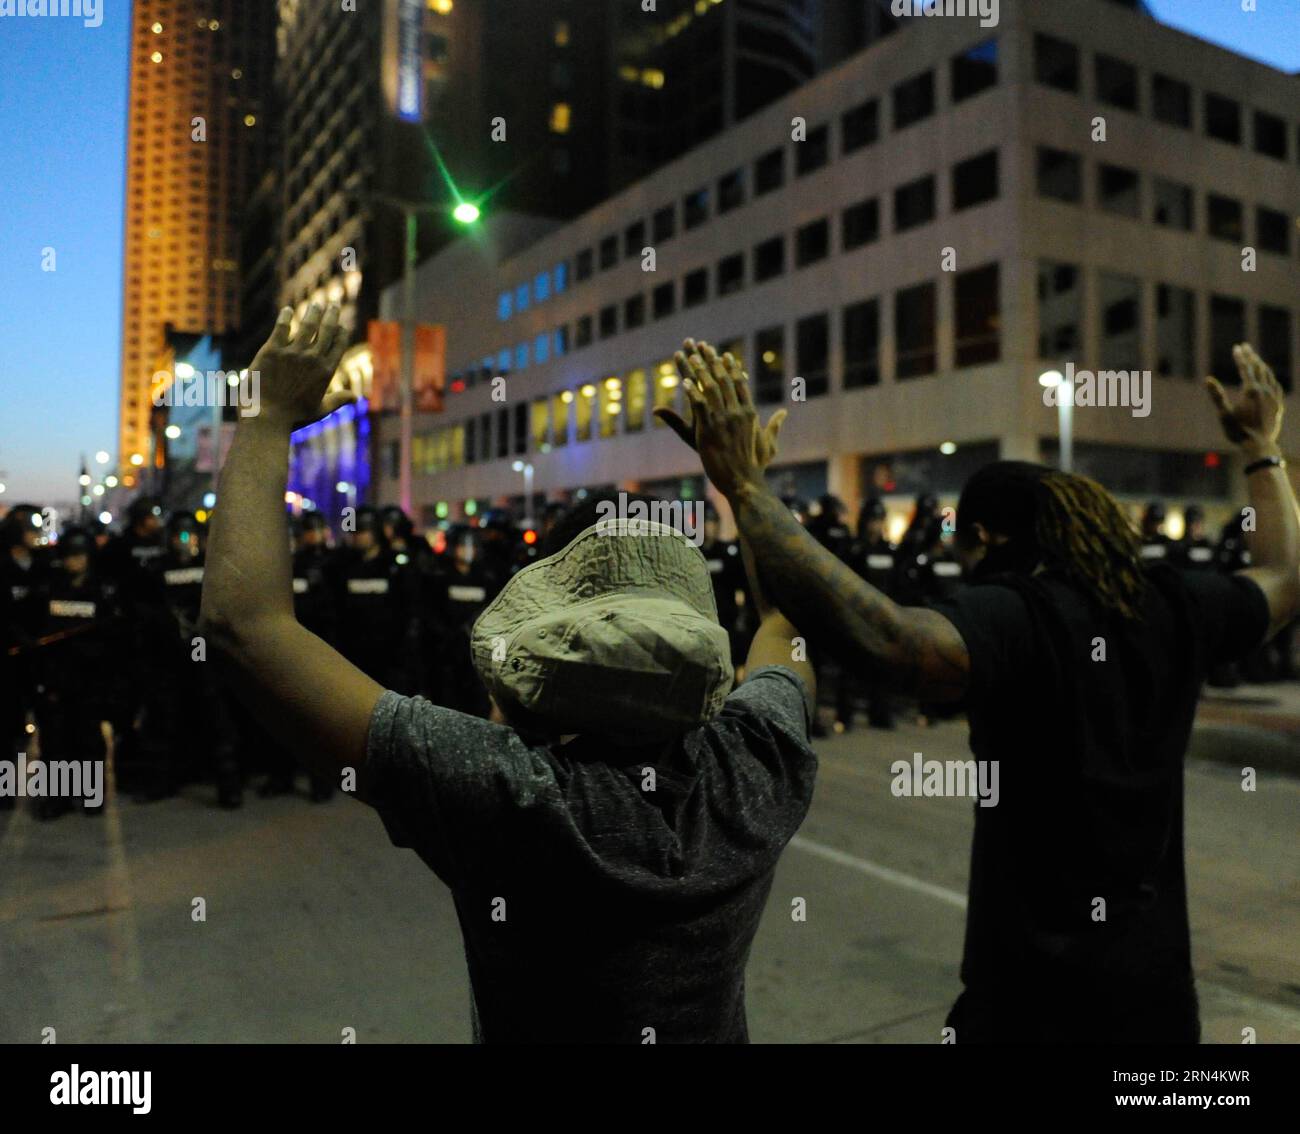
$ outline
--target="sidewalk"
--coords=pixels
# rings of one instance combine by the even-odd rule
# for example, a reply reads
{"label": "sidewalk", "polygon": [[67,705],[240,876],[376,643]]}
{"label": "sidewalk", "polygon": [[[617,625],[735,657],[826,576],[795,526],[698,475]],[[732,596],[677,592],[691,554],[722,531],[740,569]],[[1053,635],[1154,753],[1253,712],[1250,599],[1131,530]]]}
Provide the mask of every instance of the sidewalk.
{"label": "sidewalk", "polygon": [[1188,755],[1238,767],[1246,765],[1300,776],[1300,682],[1291,681],[1259,685],[1244,684],[1232,689],[1204,688]]}

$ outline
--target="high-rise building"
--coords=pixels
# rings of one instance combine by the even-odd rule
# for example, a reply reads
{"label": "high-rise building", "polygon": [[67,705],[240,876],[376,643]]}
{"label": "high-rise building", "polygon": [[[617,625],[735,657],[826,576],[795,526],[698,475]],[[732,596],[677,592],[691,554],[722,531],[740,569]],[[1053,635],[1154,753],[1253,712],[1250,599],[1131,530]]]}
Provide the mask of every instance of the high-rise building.
{"label": "high-rise building", "polygon": [[279,0],[279,88],[284,108],[283,225],[280,301],[301,311],[309,301],[341,301],[347,326],[363,327],[376,311],[378,291],[400,274],[403,260],[402,203],[421,206],[419,245],[426,252],[444,243],[455,229],[450,213],[461,197],[494,208],[516,208],[551,216],[572,216],[606,195],[603,107],[607,48],[602,5],[556,0],[357,0],[355,13],[335,4]]}
{"label": "high-rise building", "polygon": [[137,469],[166,463],[163,415],[154,412],[155,375],[170,370],[169,332],[222,334],[238,325],[240,214],[254,172],[262,163],[265,98],[273,59],[273,11],[261,0],[135,0],[131,33],[124,250],[124,277],[119,456],[128,485],[135,480]]}

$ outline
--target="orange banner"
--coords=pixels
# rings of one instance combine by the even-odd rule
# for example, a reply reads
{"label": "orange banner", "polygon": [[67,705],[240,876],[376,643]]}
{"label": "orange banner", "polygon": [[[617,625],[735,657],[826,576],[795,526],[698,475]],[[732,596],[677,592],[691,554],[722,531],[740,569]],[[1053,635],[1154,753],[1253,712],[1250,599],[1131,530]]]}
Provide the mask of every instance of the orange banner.
{"label": "orange banner", "polygon": [[413,384],[413,401],[415,412],[443,413],[446,372],[446,327],[434,325],[418,325],[416,329],[415,346],[415,364]]}
{"label": "orange banner", "polygon": [[370,408],[372,412],[381,412],[386,409],[393,410],[400,408],[401,323],[373,320],[368,323],[367,340],[371,355],[372,377],[370,396]]}

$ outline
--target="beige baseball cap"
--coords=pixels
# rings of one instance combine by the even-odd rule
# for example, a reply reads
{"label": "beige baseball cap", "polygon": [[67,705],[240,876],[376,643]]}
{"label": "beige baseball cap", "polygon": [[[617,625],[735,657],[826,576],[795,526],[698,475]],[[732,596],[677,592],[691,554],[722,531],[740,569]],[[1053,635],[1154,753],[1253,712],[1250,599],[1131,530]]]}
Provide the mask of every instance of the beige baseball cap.
{"label": "beige baseball cap", "polygon": [[530,565],[513,577],[474,623],[470,644],[476,670],[502,711],[515,723],[548,732],[602,735],[630,745],[661,741],[703,724],[719,712],[733,682],[728,633],[719,625],[710,574],[700,550],[676,529],[653,521],[609,518],[592,525],[555,554]]}

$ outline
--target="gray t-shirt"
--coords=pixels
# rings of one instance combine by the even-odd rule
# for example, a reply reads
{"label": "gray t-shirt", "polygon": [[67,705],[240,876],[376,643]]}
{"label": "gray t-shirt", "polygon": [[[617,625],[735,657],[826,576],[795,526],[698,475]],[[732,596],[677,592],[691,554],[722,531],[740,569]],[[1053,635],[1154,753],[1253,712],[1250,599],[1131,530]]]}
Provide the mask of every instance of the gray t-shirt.
{"label": "gray t-shirt", "polygon": [[474,1002],[476,1039],[482,1042],[648,1042],[692,1042],[747,1042],[743,972],[780,854],[808,812],[816,769],[802,680],[785,667],[765,667],[731,694],[717,718],[677,740],[669,752],[620,748],[582,736],[564,744],[532,746],[510,728],[388,691],[372,715],[362,796],[378,810],[394,844],[413,849],[452,891],[462,928]]}

